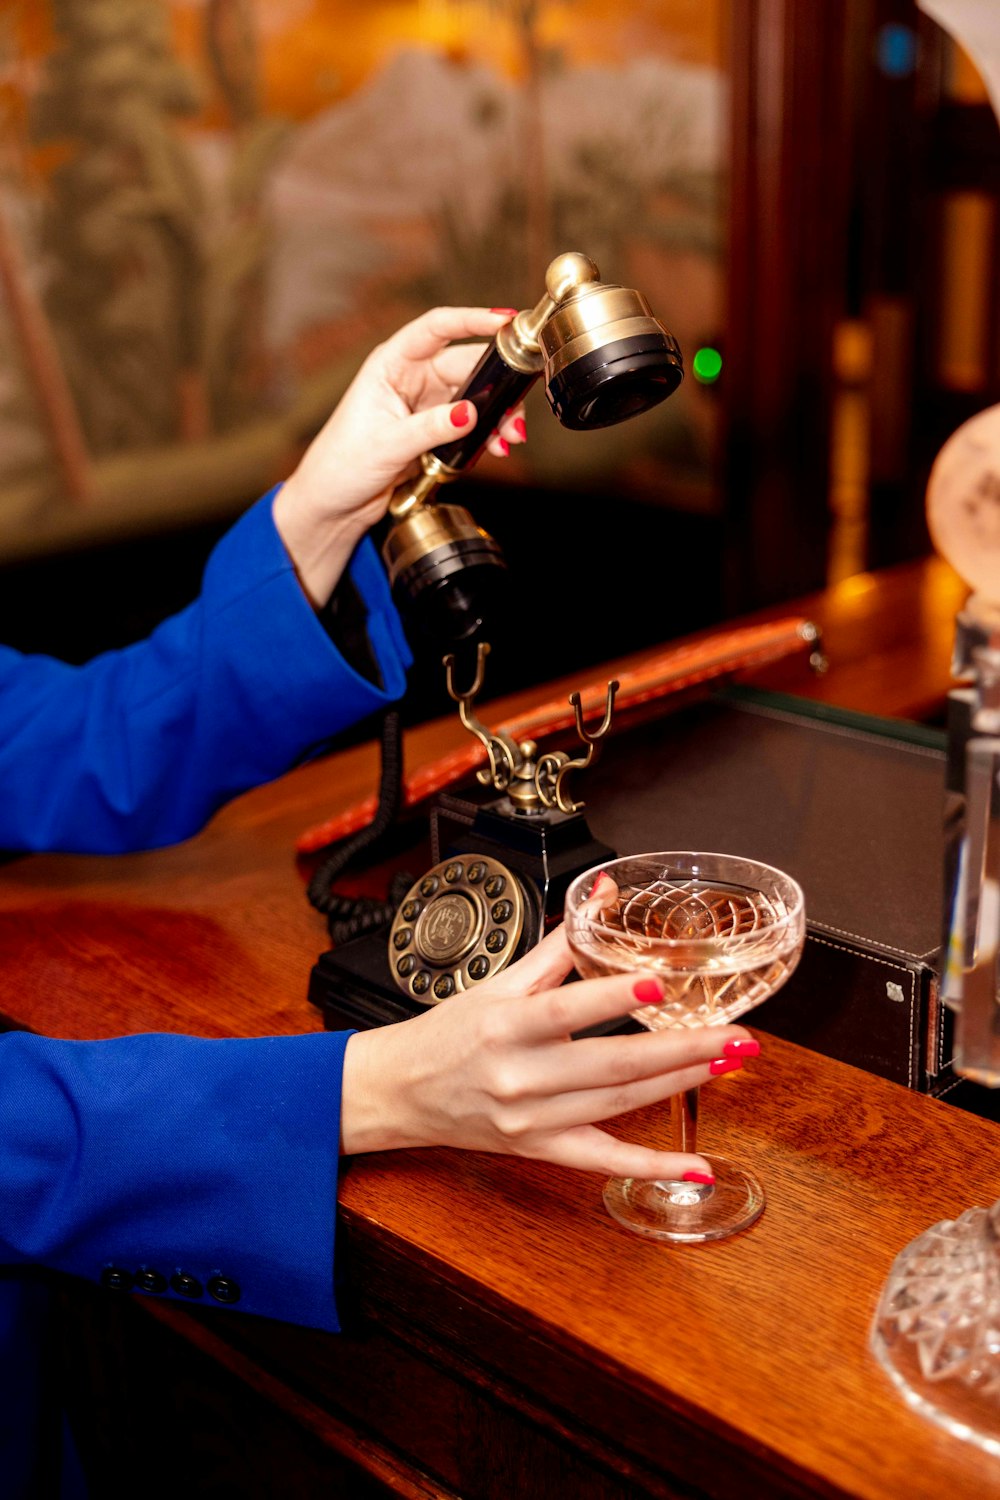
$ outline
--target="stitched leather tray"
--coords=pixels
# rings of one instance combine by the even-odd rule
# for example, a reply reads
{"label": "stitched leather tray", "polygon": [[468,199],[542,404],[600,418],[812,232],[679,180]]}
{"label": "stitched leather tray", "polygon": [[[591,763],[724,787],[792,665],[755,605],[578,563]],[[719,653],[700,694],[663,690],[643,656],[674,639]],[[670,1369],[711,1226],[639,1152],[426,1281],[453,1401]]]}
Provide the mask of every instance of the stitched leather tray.
{"label": "stitched leather tray", "polygon": [[[946,760],[943,733],[833,710],[794,699],[731,688],[675,715],[611,736],[602,760],[580,785],[593,834],[622,853],[658,849],[699,849],[744,854],[785,869],[804,885],[809,933],[800,967],[782,991],[746,1018],[749,1023],[918,1090],[945,1092],[951,1087],[951,1013],[938,1003],[935,964],[939,941],[942,876],[942,810]],[[989,1095],[976,1088],[973,1109]]]}

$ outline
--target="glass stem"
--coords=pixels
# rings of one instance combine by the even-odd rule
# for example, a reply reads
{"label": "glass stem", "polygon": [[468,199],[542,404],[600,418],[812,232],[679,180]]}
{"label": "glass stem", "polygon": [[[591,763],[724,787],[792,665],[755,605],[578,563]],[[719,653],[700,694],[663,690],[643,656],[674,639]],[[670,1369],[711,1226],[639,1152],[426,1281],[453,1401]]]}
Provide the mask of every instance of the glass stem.
{"label": "glass stem", "polygon": [[696,1153],[697,1149],[696,1143],[697,1131],[699,1089],[695,1087],[672,1096],[670,1101],[671,1109],[671,1150],[683,1153]]}

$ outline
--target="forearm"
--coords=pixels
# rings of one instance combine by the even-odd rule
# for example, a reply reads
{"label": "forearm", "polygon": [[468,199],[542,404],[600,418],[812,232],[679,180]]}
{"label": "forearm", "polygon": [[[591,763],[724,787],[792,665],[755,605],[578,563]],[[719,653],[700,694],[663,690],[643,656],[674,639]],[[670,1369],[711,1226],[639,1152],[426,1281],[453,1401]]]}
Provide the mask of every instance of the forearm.
{"label": "forearm", "polygon": [[273,524],[267,499],[254,508],[222,541],[209,563],[200,600],[139,644],[76,669],[55,661],[0,652],[0,781],[6,792],[0,807],[0,847],[112,852],[173,842],[195,832],[219,805],[240,792],[282,773],[311,748],[401,695],[409,653],[370,546],[357,552],[350,565],[367,608],[369,633],[382,681],[376,686],[351,669],[330,641],[304,595]]}
{"label": "forearm", "polygon": [[346,1036],[340,1034],[220,1041],[153,1035],[81,1044],[8,1032],[0,1038],[0,1261],[7,1266],[39,1264],[163,1298],[201,1305],[231,1304],[239,1310],[328,1329],[338,1326],[332,1294],[341,1073]]}

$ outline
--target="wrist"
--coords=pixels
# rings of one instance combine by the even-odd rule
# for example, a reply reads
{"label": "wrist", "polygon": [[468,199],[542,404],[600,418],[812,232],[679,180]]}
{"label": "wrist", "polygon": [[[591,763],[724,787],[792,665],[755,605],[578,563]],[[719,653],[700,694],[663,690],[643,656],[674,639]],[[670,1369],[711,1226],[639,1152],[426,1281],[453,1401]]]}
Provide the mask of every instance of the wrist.
{"label": "wrist", "polygon": [[327,603],[365,531],[364,525],[355,518],[329,513],[312,500],[293,474],[279,489],[272,504],[272,519],[305,594],[314,608],[320,609]]}
{"label": "wrist", "polygon": [[395,1026],[354,1033],[345,1048],[341,1100],[341,1154],[352,1155],[424,1144],[405,1123],[405,1101],[408,1091],[403,1048],[398,1056],[389,1032],[405,1030],[407,1022]]}

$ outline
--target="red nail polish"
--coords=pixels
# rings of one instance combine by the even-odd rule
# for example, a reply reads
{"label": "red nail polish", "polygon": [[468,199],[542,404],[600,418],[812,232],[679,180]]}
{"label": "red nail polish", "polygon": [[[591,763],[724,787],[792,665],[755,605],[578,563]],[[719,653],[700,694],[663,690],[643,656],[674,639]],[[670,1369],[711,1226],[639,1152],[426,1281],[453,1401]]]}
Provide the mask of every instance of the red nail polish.
{"label": "red nail polish", "polygon": [[723,1049],[723,1055],[728,1058],[736,1058],[755,1057],[759,1055],[761,1049],[758,1041],[754,1039],[743,1040],[738,1039],[726,1042]]}
{"label": "red nail polish", "polygon": [[509,455],[510,451],[510,443],[505,439],[499,436],[498,440],[498,444],[502,453],[505,457]]}
{"label": "red nail polish", "polygon": [[517,309],[513,308],[501,308],[492,308],[489,310],[492,314],[499,315],[511,318],[517,315]]}
{"label": "red nail polish", "polygon": [[516,418],[512,424],[514,432],[522,442],[527,441],[527,429],[525,420],[521,418]]}
{"label": "red nail polish", "polygon": [[602,869],[597,875],[594,881],[589,894],[594,895],[604,881],[608,879],[606,873]]}
{"label": "red nail polish", "polygon": [[707,1185],[714,1185],[716,1179],[713,1175],[697,1171],[688,1171],[683,1174],[683,1181]]}
{"label": "red nail polish", "polygon": [[709,1064],[709,1069],[710,1073],[716,1076],[740,1069],[742,1068],[742,1062],[738,1059],[717,1058]]}
{"label": "red nail polish", "polygon": [[648,978],[637,981],[634,985],[632,991],[634,998],[642,1004],[654,1004],[662,1001],[664,994],[662,985],[656,979]]}
{"label": "red nail polish", "polygon": [[470,420],[471,414],[471,408],[468,402],[462,401],[453,408],[450,414],[450,422],[456,427],[462,427],[467,425]]}

